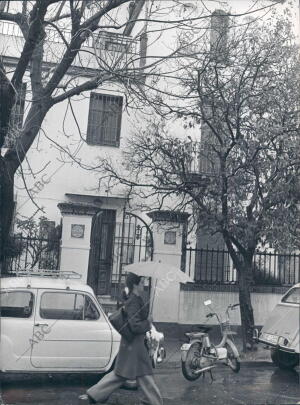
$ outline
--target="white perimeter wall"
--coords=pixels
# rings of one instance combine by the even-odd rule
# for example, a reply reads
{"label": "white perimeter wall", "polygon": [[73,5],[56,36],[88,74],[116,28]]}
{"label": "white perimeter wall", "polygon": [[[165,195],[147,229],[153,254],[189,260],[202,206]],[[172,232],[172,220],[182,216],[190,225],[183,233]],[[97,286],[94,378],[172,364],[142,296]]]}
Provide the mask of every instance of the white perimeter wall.
{"label": "white perimeter wall", "polygon": [[[205,315],[211,311],[208,308],[204,306],[203,302],[209,299],[213,302],[213,306],[217,313],[223,314],[227,306],[230,304],[238,303],[238,293],[236,292],[194,291],[180,291],[179,313],[178,322],[180,324],[204,324],[207,320]],[[253,292],[251,294],[252,304],[254,312],[255,325],[263,325],[272,310],[280,300],[283,294],[281,293],[261,293]],[[240,312],[238,308],[230,312],[231,325],[241,325]],[[215,324],[217,320],[211,319],[207,324]]]}

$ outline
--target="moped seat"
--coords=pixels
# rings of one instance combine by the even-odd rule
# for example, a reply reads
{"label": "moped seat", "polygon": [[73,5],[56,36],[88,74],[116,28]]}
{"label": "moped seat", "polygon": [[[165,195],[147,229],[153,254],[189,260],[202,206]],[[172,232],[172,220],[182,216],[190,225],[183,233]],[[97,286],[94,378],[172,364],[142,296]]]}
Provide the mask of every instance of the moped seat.
{"label": "moped seat", "polygon": [[205,333],[207,333],[214,327],[210,326],[202,326],[200,325],[195,328],[200,332]]}
{"label": "moped seat", "polygon": [[205,334],[206,336],[206,333],[200,332],[192,332],[188,333],[185,333],[186,336],[192,339],[199,339],[203,337]]}
{"label": "moped seat", "polygon": [[185,335],[191,338],[200,338],[207,334],[212,328],[212,326],[199,326],[197,327],[198,331],[191,332],[187,333],[185,333]]}
{"label": "moped seat", "polygon": [[223,334],[229,335],[227,336],[232,336],[237,335],[237,332],[231,331],[227,331]]}
{"label": "moped seat", "polygon": [[205,334],[206,333],[198,332],[188,332],[190,333],[185,333],[185,337],[186,336],[190,339],[198,339],[202,338]]}

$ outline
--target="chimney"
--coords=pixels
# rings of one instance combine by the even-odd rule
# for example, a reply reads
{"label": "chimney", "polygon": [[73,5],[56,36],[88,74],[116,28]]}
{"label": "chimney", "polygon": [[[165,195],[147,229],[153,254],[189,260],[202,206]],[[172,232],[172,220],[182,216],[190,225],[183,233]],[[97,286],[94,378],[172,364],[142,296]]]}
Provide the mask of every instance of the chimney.
{"label": "chimney", "polygon": [[148,37],[146,32],[143,32],[140,37],[140,67],[142,68],[144,67],[146,63],[147,51]]}
{"label": "chimney", "polygon": [[224,59],[226,51],[228,37],[229,23],[229,17],[227,13],[223,10],[218,9],[220,10],[216,10],[212,13],[211,20],[210,45],[211,52],[215,53],[217,58]]}

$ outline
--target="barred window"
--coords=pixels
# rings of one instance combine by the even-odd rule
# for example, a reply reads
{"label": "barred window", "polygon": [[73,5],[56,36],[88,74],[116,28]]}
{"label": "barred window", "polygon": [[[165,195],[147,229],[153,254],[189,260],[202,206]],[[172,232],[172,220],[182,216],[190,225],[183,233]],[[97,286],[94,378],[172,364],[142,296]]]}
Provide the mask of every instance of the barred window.
{"label": "barred window", "polygon": [[89,112],[87,134],[87,143],[91,145],[105,145],[118,147],[120,142],[120,136],[122,112],[123,98],[120,96],[114,96],[96,93],[91,93]]}
{"label": "barred window", "polygon": [[22,83],[21,87],[19,91],[16,95],[15,103],[12,109],[9,124],[9,128],[3,147],[6,148],[13,146],[16,139],[23,125],[24,110],[26,94],[26,83]]}

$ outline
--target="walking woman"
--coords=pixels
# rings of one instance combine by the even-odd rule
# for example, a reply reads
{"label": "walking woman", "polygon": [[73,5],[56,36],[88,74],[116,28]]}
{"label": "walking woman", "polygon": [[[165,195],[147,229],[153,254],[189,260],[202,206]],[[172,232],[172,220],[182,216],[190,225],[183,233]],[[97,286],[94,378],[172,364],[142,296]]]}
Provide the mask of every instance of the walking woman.
{"label": "walking woman", "polygon": [[144,290],[144,279],[132,273],[128,273],[126,281],[128,292],[125,298],[125,310],[127,314],[130,328],[134,335],[134,339],[130,343],[122,336],[115,367],[113,371],[106,375],[96,384],[87,390],[86,395],[82,395],[79,399],[87,399],[91,404],[100,402],[105,402],[114,391],[122,386],[126,380],[136,380],[138,385],[141,390],[144,397],[143,402],[150,405],[163,405],[162,397],[153,377],[153,371],[151,361],[145,345],[145,333],[151,329],[151,323],[149,319],[149,312],[148,305],[145,304],[141,296]]}

